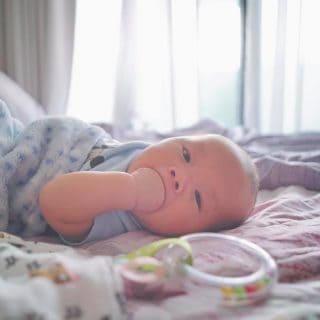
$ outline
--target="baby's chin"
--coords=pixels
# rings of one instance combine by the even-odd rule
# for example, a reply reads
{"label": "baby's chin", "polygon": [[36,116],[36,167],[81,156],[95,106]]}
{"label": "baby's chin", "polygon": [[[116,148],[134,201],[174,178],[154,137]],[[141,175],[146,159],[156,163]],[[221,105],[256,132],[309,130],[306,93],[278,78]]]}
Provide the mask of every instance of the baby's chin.
{"label": "baby's chin", "polygon": [[177,224],[167,223],[167,224],[157,219],[152,219],[152,215],[148,215],[148,217],[147,218],[145,214],[144,217],[140,217],[139,221],[144,227],[146,229],[155,234],[166,237],[177,237],[192,233],[201,232],[207,231],[209,229],[190,227],[187,228],[181,225],[181,223]]}

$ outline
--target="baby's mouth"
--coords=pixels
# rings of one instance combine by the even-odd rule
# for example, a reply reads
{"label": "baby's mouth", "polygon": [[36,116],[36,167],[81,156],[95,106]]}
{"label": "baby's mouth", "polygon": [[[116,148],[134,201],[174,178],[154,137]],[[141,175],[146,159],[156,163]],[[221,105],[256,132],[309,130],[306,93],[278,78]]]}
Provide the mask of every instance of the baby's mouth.
{"label": "baby's mouth", "polygon": [[152,168],[144,167],[135,170],[132,174],[136,190],[136,202],[134,206],[134,210],[146,213],[150,213],[158,211],[164,204],[165,200],[165,193],[166,191],[163,179],[158,171]]}

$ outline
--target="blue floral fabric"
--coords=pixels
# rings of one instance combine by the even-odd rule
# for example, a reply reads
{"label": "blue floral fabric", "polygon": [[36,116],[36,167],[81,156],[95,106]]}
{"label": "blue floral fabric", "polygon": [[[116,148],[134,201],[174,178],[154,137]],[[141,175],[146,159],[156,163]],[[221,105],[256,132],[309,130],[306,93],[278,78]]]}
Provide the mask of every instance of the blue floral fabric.
{"label": "blue floral fabric", "polygon": [[45,183],[57,175],[69,172],[78,171],[85,162],[89,153],[99,140],[109,138],[108,134],[98,126],[94,126],[73,118],[65,117],[45,117],[38,120],[25,127],[17,120],[12,118],[4,102],[0,101],[0,231],[5,231],[26,236],[31,236],[43,233],[46,228],[46,223],[41,214],[38,205],[38,197],[40,189]]}

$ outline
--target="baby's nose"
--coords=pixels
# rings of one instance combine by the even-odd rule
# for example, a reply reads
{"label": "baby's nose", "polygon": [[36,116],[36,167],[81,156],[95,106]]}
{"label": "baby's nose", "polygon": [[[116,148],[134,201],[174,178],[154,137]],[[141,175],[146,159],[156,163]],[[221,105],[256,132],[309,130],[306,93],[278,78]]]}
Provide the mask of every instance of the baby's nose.
{"label": "baby's nose", "polygon": [[183,171],[183,168],[174,167],[170,167],[169,170],[174,191],[178,193],[182,192],[186,186],[188,178],[186,173],[184,169]]}

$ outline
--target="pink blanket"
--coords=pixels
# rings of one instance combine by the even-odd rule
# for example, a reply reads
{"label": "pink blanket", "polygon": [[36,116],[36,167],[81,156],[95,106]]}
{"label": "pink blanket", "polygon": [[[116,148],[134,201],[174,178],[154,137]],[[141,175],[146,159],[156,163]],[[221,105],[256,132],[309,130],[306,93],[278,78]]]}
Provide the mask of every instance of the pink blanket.
{"label": "pink blanket", "polygon": [[[272,296],[264,302],[254,306],[238,308],[221,308],[215,304],[210,294],[210,290],[193,284],[187,284],[187,293],[153,301],[129,300],[129,307],[133,319],[230,319],[236,317],[240,319],[299,319],[303,316],[310,315],[320,315],[320,194],[308,191],[304,188],[292,186],[271,191],[260,191],[257,205],[254,212],[245,224],[233,230],[224,231],[223,233],[240,237],[254,242],[269,252],[276,260],[279,270],[279,283],[275,286]],[[98,243],[84,246],[94,254],[106,254],[115,255],[127,252],[159,238],[146,232],[140,231],[126,234]],[[204,262],[197,256],[195,263],[200,264]]]}

